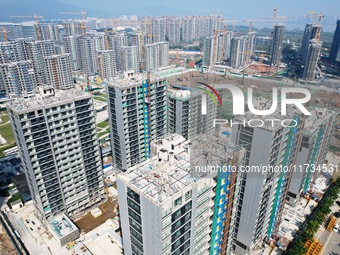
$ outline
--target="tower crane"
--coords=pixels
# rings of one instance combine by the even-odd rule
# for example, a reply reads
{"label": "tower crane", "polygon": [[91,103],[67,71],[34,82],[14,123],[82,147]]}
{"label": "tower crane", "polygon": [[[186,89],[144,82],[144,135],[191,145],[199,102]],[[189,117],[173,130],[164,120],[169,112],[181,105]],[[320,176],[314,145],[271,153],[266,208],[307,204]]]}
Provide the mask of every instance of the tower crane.
{"label": "tower crane", "polygon": [[274,10],[273,17],[273,26],[272,27],[274,28],[276,21],[277,16],[277,12],[278,8],[276,8],[278,7],[274,8],[273,12]]}
{"label": "tower crane", "polygon": [[[216,58],[216,60],[212,62],[217,62],[218,48],[217,50],[218,37],[220,32],[225,33],[227,32],[227,25],[224,25],[224,29],[222,30],[217,30],[213,31],[215,32],[214,49],[215,53],[214,55]],[[224,58],[224,40],[222,40],[222,47],[221,45],[222,51],[222,58]]]}
{"label": "tower crane", "polygon": [[85,36],[86,34],[86,26],[85,21],[86,23],[85,16],[89,14],[83,10],[80,11],[82,12],[60,12],[60,14],[64,14],[66,15],[70,14],[75,15],[81,15],[81,24],[82,36]]}
{"label": "tower crane", "polygon": [[239,21],[233,20],[224,20],[224,24],[225,22],[226,24],[231,23],[232,25],[232,31],[234,34],[234,30],[235,24],[239,23]]}
{"label": "tower crane", "polygon": [[313,20],[312,21],[312,25],[315,25],[317,19],[319,15],[317,12],[308,12],[309,15],[312,16]]}
{"label": "tower crane", "polygon": [[40,16],[34,13],[32,16],[10,16],[8,17],[15,18],[30,18],[35,20],[35,25],[37,37],[38,41],[39,40],[43,39],[41,38],[41,34],[39,24],[39,19],[45,18],[42,16]]}
{"label": "tower crane", "polygon": [[317,41],[320,41],[321,35],[321,28],[320,26],[321,22],[326,16],[321,13],[319,14],[318,23],[318,27],[316,37],[315,37]]}
{"label": "tower crane", "polygon": [[4,42],[8,42],[8,39],[7,34],[11,34],[12,33],[8,31],[3,27],[2,26],[1,31],[3,34]]}
{"label": "tower crane", "polygon": [[[277,9],[278,8],[274,9],[275,14],[274,15],[274,19],[272,20],[265,19],[263,20],[243,20],[243,22],[249,22],[249,32],[250,34],[253,30],[253,22],[261,22],[265,23],[269,22],[268,23],[272,22],[276,23],[276,21],[278,17],[277,15],[276,17],[276,13]],[[285,22],[287,18],[286,16],[281,16],[278,18],[282,19],[279,21],[284,22]],[[246,63],[248,63],[249,55],[249,49],[247,49],[246,56]],[[262,67],[262,64],[261,65]]]}

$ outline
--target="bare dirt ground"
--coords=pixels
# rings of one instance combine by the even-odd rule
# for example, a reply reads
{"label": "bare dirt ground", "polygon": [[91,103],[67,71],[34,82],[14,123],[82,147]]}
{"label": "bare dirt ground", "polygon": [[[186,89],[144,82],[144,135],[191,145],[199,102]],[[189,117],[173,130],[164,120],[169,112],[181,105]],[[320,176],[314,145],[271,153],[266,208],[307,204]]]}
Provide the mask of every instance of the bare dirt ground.
{"label": "bare dirt ground", "polygon": [[17,253],[12,242],[10,240],[2,225],[0,225],[0,254],[3,255],[16,255]]}
{"label": "bare dirt ground", "polygon": [[89,212],[79,220],[75,221],[75,223],[80,229],[82,233],[86,233],[92,230],[102,224],[107,220],[116,216],[116,213],[118,204],[117,200],[113,200],[112,198],[108,198],[107,201],[100,205],[99,206],[102,212],[102,215],[96,218],[92,216],[91,212]]}

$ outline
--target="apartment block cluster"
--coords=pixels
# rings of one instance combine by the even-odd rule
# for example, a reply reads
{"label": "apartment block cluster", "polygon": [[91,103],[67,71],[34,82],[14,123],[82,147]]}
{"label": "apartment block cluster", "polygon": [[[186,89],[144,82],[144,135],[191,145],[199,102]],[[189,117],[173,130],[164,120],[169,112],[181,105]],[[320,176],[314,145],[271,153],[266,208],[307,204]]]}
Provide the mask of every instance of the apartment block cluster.
{"label": "apartment block cluster", "polygon": [[[23,33],[24,38],[20,38],[0,43],[0,97],[23,96],[31,94],[37,86],[46,84],[54,86],[57,90],[68,89],[74,87],[74,76],[98,76],[104,80],[110,80],[122,73],[131,70],[136,72],[156,70],[169,65],[169,42],[165,41],[157,42],[150,41],[147,36],[140,33],[109,33],[92,30],[87,32],[82,28],[82,24],[77,22],[64,23],[61,30],[60,25],[50,24],[46,25],[32,26],[32,33]],[[26,37],[28,35],[33,37]]]}
{"label": "apartment block cluster", "polygon": [[270,53],[270,65],[276,66],[280,66],[283,46],[283,42],[285,30],[285,25],[275,25],[272,33],[272,37],[256,37],[256,32],[249,32],[244,35],[236,34],[232,31],[224,31],[222,30],[216,31],[215,35],[207,37],[204,40],[203,66],[211,67],[215,65],[226,64],[232,68],[237,69],[241,69],[250,64],[255,53],[255,45],[270,45],[271,48]]}
{"label": "apartment block cluster", "polygon": [[[215,103],[215,98],[207,97],[202,100],[206,90],[204,85],[179,86],[168,82],[160,73],[141,73],[140,70],[155,70],[160,66],[167,65],[169,43],[165,41],[168,34],[176,34],[177,18],[144,18],[145,30],[150,28],[148,19],[152,22],[151,31],[143,31],[143,34],[90,31],[84,34],[84,30],[73,23],[66,25],[61,45],[53,40],[18,39],[14,41],[0,43],[0,88],[4,96],[16,95],[7,106],[27,181],[37,213],[43,221],[49,221],[58,215],[77,217],[100,203],[104,198],[104,181],[97,135],[93,97],[73,84],[72,71],[81,72],[87,76],[99,74],[107,81],[106,86],[113,166],[117,172],[117,184],[120,221],[125,254],[198,254],[250,254],[264,242],[276,242],[285,203],[297,203],[299,196],[308,194],[315,177],[310,168],[302,169],[301,174],[279,171],[267,171],[263,173],[248,173],[227,170],[255,166],[269,166],[288,167],[294,165],[323,164],[333,134],[338,113],[330,110],[310,107],[312,115],[306,117],[298,109],[290,108],[287,117],[297,125],[282,125],[277,122],[272,124],[245,126],[241,124],[230,127],[214,128],[214,120],[221,117],[221,106]],[[248,61],[249,54],[243,55],[254,49],[255,33],[242,37],[235,37],[227,32],[205,40],[216,55],[209,55],[211,61],[220,61],[229,53],[235,63],[240,66]],[[199,38],[213,35],[213,29],[218,30],[224,21],[218,16],[183,18],[180,23],[188,35],[193,33]],[[273,65],[277,65],[281,55],[284,26],[276,25],[273,31],[271,52]],[[256,109],[267,110],[272,103],[261,99],[256,101]],[[209,165],[226,169],[209,174],[203,169]],[[148,34],[156,33],[158,40],[148,41]],[[281,113],[277,111],[270,117],[283,120]],[[243,119],[249,120],[254,117],[248,111]],[[257,115],[257,122],[261,122],[263,118]],[[218,89],[219,94],[223,96],[223,90]],[[306,60],[311,54],[307,51]],[[190,41],[197,40],[190,36]]]}
{"label": "apartment block cluster", "polygon": [[[111,106],[108,113],[111,117],[113,152],[120,163],[115,166],[122,171],[117,178],[120,213],[125,253],[131,254],[229,254],[233,251],[237,254],[250,254],[264,242],[277,242],[278,227],[284,214],[284,203],[297,203],[299,196],[309,193],[315,177],[310,169],[304,169],[307,164],[323,164],[334,131],[337,112],[319,108],[310,108],[312,115],[307,117],[294,107],[288,110],[289,119],[297,125],[291,127],[283,126],[279,123],[255,127],[235,125],[229,131],[212,129],[213,119],[220,117],[220,111],[212,100],[207,102],[207,115],[202,115],[201,90],[190,87],[169,86],[167,97],[168,103],[167,118],[168,132],[163,136],[163,122],[161,122],[162,132],[157,135],[157,120],[150,123],[149,118],[156,120],[156,112],[135,118],[136,111],[143,113],[142,108],[156,102],[157,97],[152,96],[145,101],[148,89],[144,90],[144,98],[140,84],[145,84],[142,77],[136,84],[136,79],[123,85],[109,85],[109,99]],[[286,167],[299,164],[304,167],[299,174],[280,171],[270,171],[252,173],[226,171],[209,175],[203,170],[198,170],[194,167],[217,166],[228,168],[233,167],[271,166]],[[163,90],[164,79],[154,77],[150,85]],[[270,102],[260,98],[255,107],[260,110],[268,109]],[[132,100],[126,104],[127,110],[116,108],[125,102],[115,102],[128,96]],[[270,117],[285,120],[278,110]],[[253,115],[249,112],[244,116],[246,121],[252,119]],[[121,122],[120,111],[127,115]],[[261,122],[262,118],[257,115],[257,121]],[[121,94],[122,86],[126,92]],[[242,117],[236,121],[242,123]],[[116,134],[120,129],[121,135]]]}
{"label": "apartment block cluster", "polygon": [[32,38],[27,38],[14,41],[4,42],[0,43],[0,96],[5,97],[27,95],[32,93],[38,85],[42,85],[49,84],[60,90],[66,89],[74,87],[71,64],[71,58],[69,54],[58,54],[58,50],[56,48],[53,40],[36,41]]}

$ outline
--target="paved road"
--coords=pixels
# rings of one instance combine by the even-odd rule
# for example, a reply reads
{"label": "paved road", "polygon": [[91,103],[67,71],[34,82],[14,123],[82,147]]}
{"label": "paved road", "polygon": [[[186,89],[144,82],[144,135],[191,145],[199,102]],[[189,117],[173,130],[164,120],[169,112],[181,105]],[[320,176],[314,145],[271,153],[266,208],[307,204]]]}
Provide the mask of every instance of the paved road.
{"label": "paved road", "polygon": [[326,255],[340,255],[340,234],[333,231],[329,234],[330,236],[330,240],[329,238],[328,243],[325,243],[326,246],[325,247],[323,251],[323,254]]}

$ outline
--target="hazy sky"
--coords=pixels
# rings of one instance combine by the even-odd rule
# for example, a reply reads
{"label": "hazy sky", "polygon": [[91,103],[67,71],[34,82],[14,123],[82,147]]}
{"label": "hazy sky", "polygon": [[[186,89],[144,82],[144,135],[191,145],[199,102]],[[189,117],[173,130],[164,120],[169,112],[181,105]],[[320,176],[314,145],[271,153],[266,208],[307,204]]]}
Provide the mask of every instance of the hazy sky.
{"label": "hazy sky", "polygon": [[260,15],[271,15],[274,8],[277,7],[279,8],[278,14],[283,15],[288,15],[295,14],[302,15],[312,11],[323,12],[333,16],[340,15],[340,0],[166,0],[168,1],[160,0],[100,0],[59,0],[64,2],[86,7],[86,8],[107,10],[111,9],[131,11],[131,12],[140,10],[147,6],[152,6],[173,9],[175,15],[175,11],[197,14],[203,14],[210,10],[220,10],[222,14],[226,16],[236,17],[240,14],[241,16],[248,15],[254,18],[258,17]]}

